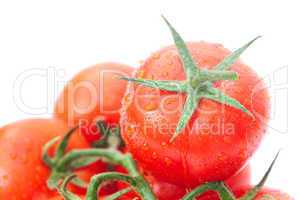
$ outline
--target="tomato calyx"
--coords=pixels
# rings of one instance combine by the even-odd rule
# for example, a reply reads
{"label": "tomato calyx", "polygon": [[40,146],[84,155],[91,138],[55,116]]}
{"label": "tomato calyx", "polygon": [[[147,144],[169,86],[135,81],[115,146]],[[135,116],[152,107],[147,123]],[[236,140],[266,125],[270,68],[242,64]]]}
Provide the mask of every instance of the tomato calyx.
{"label": "tomato calyx", "polygon": [[[43,159],[48,166],[53,170],[47,182],[49,188],[58,190],[64,198],[71,200],[77,200],[81,198],[66,189],[67,184],[70,183],[87,188],[87,199],[92,200],[97,200],[98,196],[98,192],[103,184],[112,181],[120,181],[128,184],[144,199],[155,200],[155,198],[151,188],[138,169],[135,162],[130,153],[122,153],[114,146],[110,146],[106,148],[94,148],[77,150],[75,149],[65,154],[65,150],[72,135],[78,127],[76,127],[68,132],[58,146],[54,157],[52,158],[47,154],[48,150],[54,143],[58,141],[58,138],[55,138],[50,141],[44,146],[43,155]],[[73,175],[75,170],[85,167],[99,160],[100,159],[112,165],[122,165],[127,171],[128,175],[123,173],[113,172],[103,172],[92,177],[89,184],[85,183],[77,177]],[[109,135],[108,141],[110,137],[114,137],[114,135]]]}
{"label": "tomato calyx", "polygon": [[199,186],[187,194],[181,199],[183,200],[192,200],[206,192],[212,190],[217,192],[218,193],[221,200],[253,200],[257,195],[263,187],[274,166],[275,163],[279,155],[279,152],[278,152],[263,177],[258,184],[249,191],[243,196],[239,198],[236,198],[232,192],[230,190],[224,183],[225,182],[209,182],[205,184]]}
{"label": "tomato calyx", "polygon": [[228,71],[231,67],[231,66],[250,45],[260,37],[259,36],[250,41],[227,57],[226,57],[211,70],[207,70],[198,68],[189,51],[183,39],[165,17],[163,17],[171,32],[176,47],[178,51],[183,64],[184,72],[185,70],[186,80],[182,81],[172,80],[155,80],[138,78],[120,77],[122,79],[149,87],[173,92],[184,93],[187,95],[186,101],[183,108],[182,114],[177,125],[174,135],[170,138],[171,143],[181,132],[185,127],[192,116],[202,98],[209,99],[235,108],[254,118],[253,114],[239,102],[235,99],[225,94],[220,90],[214,87],[213,84],[215,81],[226,80],[235,80],[238,78],[238,74],[233,71]]}

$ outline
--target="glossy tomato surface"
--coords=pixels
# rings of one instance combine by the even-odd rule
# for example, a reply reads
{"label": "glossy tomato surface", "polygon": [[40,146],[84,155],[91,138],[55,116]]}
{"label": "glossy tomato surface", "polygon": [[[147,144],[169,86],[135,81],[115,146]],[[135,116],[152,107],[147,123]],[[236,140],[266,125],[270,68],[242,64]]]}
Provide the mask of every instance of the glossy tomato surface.
{"label": "glossy tomato surface", "polygon": [[[0,153],[0,199],[13,200],[41,200],[50,198],[54,193],[48,190],[46,183],[51,170],[42,162],[42,149],[43,145],[56,136],[63,136],[68,130],[67,125],[62,121],[51,119],[26,119],[28,120],[19,121],[5,126],[0,129],[0,145],[2,150]],[[71,140],[68,148],[87,148],[88,144],[85,139],[78,134],[75,134]],[[92,174],[81,172],[82,176],[86,178]],[[54,152],[52,148],[49,153]]]}
{"label": "glossy tomato surface", "polygon": [[[153,177],[148,175],[146,178],[152,188],[153,191],[158,200],[178,200],[182,198],[186,193],[192,190],[191,188],[185,188],[169,183],[157,180],[157,179]],[[226,180],[225,183],[232,191],[236,190],[244,186],[251,184],[251,170],[249,165],[243,169],[235,175]],[[121,197],[120,199],[125,200],[129,200],[133,199],[137,200],[141,198],[134,192],[129,192]],[[218,197],[216,193],[212,192],[209,192],[198,198],[199,199],[203,199],[207,198],[210,199],[214,199],[212,198],[218,199]],[[127,188],[126,187],[126,185],[122,183],[118,183],[119,189]]]}
{"label": "glossy tomato surface", "polygon": [[[264,84],[253,70],[241,61],[237,61],[230,69],[238,73],[239,79],[234,81],[219,81],[213,85],[229,96],[237,100],[249,110],[254,115],[254,119],[238,109],[206,99],[200,100],[198,107],[186,127],[174,141],[170,141],[181,115],[186,96],[184,93],[169,92],[151,88],[136,84],[130,84],[124,97],[121,115],[121,122],[122,136],[129,150],[142,168],[150,172],[158,179],[186,187],[192,187],[208,181],[226,180],[240,169],[257,148],[265,132],[269,114],[269,97]],[[138,70],[134,76],[140,78],[158,80],[185,80],[185,75],[181,60],[175,47],[169,46],[153,54]],[[192,42],[187,44],[193,58],[200,68],[211,69],[232,52],[220,45],[203,42]]]}
{"label": "glossy tomato surface", "polygon": [[[254,199],[255,200],[264,200],[268,199],[273,200],[295,200],[291,196],[286,193],[279,190],[272,189],[268,188],[263,188]],[[237,197],[241,197],[244,194],[251,189],[250,186],[249,188],[245,188],[241,190],[235,192]]]}
{"label": "glossy tomato surface", "polygon": [[92,142],[100,138],[98,131],[93,123],[99,120],[106,122],[107,124],[118,125],[120,116],[119,112],[122,98],[125,92],[127,83],[119,79],[122,76],[131,76],[133,69],[132,67],[122,64],[114,63],[102,63],[90,67],[83,70],[76,75],[70,80],[57,100],[54,111],[54,116],[67,122],[70,127],[82,124],[81,131],[86,137],[88,141]]}

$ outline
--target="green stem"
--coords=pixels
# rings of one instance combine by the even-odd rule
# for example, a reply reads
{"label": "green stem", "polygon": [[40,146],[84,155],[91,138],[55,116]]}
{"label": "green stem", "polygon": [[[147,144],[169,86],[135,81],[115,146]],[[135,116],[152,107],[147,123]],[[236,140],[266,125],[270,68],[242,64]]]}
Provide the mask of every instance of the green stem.
{"label": "green stem", "polygon": [[70,182],[76,178],[76,175],[71,175],[67,177],[66,177],[64,181],[62,183],[60,187],[57,187],[58,192],[63,196],[65,200],[81,200],[80,197],[72,193],[67,190],[67,186],[69,183]]}
{"label": "green stem", "polygon": [[104,199],[106,200],[115,200],[122,196],[123,195],[131,191],[133,189],[130,187],[123,189],[117,192],[112,194],[109,196]]}
{"label": "green stem", "polygon": [[101,120],[96,122],[97,130],[98,130],[100,135],[101,135],[101,138],[98,140],[94,142],[93,142],[92,146],[94,147],[101,148],[107,148],[108,146],[108,137],[110,136],[111,132],[109,128],[105,122]]}
{"label": "green stem", "polygon": [[131,177],[124,174],[114,172],[110,172],[108,173],[103,173],[93,176],[91,180],[90,184],[87,191],[86,200],[97,200],[98,198],[98,196],[99,186],[103,183],[107,181],[116,180],[120,181],[125,182],[130,185],[136,185],[135,180],[135,179]]}
{"label": "green stem", "polygon": [[208,191],[215,191],[219,193],[220,199],[225,200],[234,200],[236,199],[232,193],[230,191],[225,185],[223,182],[210,182],[199,186],[183,197],[182,200],[192,200],[199,196]]}
{"label": "green stem", "polygon": [[132,186],[140,195],[143,199],[150,200],[154,200],[156,199],[149,185],[137,169],[136,164],[130,154],[123,154],[117,150],[111,149],[88,149],[84,150],[74,150],[70,152],[60,159],[57,165],[57,170],[63,170],[67,168],[73,162],[84,157],[88,157],[95,156],[103,158],[108,162],[114,164],[121,165],[127,169],[129,176],[118,173],[104,173],[97,175],[93,177],[89,187],[88,186],[87,200],[96,200],[98,190],[101,183],[106,181],[113,180],[120,180],[126,182]]}
{"label": "green stem", "polygon": [[46,165],[50,168],[52,168],[53,167],[55,163],[54,164],[54,159],[49,156],[48,152],[51,147],[60,139],[59,135],[58,137],[56,137],[51,140],[44,145],[42,151],[42,159]]}
{"label": "green stem", "polygon": [[280,152],[279,150],[272,162],[268,169],[258,184],[243,196],[240,198],[238,199],[241,200],[251,200],[255,198],[255,197],[264,185],[274,166],[276,161],[278,158]]}
{"label": "green stem", "polygon": [[238,76],[236,72],[232,71],[228,71],[212,70],[201,70],[201,74],[200,72],[196,77],[198,80],[198,82],[211,81],[211,82],[215,81],[224,80],[237,80]]}
{"label": "green stem", "polygon": [[72,162],[77,160],[83,157],[91,157],[95,156],[105,158],[108,162],[116,164],[121,164],[123,157],[123,155],[116,150],[112,149],[99,149],[91,148],[93,149],[74,150],[71,151],[60,159],[56,167],[58,171],[65,171]]}

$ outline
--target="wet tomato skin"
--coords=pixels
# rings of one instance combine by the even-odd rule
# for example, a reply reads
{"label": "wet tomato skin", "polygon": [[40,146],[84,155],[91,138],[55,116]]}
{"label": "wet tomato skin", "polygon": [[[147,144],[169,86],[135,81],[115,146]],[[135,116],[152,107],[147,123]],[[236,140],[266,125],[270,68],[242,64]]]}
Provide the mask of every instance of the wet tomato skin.
{"label": "wet tomato skin", "polygon": [[[214,83],[214,86],[238,101],[254,114],[254,119],[237,109],[206,99],[200,101],[197,109],[186,127],[176,139],[171,144],[170,139],[180,118],[185,100],[185,94],[164,91],[135,84],[130,84],[123,100],[123,108],[121,114],[121,133],[129,151],[133,154],[139,165],[158,179],[186,187],[193,187],[208,181],[226,180],[240,169],[247,161],[257,148],[264,134],[269,116],[269,97],[264,84],[252,69],[239,60],[230,68],[240,76],[236,81],[221,81]],[[175,46],[168,46],[155,53],[149,58],[144,63],[136,72],[135,77],[156,80],[185,80],[185,76],[180,58]],[[221,45],[204,42],[191,42],[187,44],[196,63],[204,69],[210,69],[217,65],[223,58],[231,53]]]}
{"label": "wet tomato skin", "polygon": [[119,78],[122,76],[131,76],[133,69],[132,67],[122,64],[116,63],[100,63],[87,68],[78,73],[69,81],[60,95],[55,105],[54,112],[54,116],[59,119],[64,120],[71,127],[81,124],[81,133],[86,137],[89,142],[93,142],[99,139],[101,134],[95,128],[94,123],[99,120],[103,120],[106,124],[118,125],[120,116],[119,111],[121,104],[122,98],[125,92],[127,83]]}
{"label": "wet tomato skin", "polygon": [[[262,200],[266,199],[279,200],[295,200],[291,196],[286,193],[279,190],[268,188],[263,188],[254,199],[255,200]],[[237,197],[240,197],[248,192],[253,186],[251,187],[244,187],[238,190],[234,191],[234,192]]]}
{"label": "wet tomato skin", "polygon": [[[295,200],[289,195],[279,190],[267,188],[262,188],[261,190],[253,200],[264,200],[268,199],[273,200]],[[245,187],[241,187],[234,191],[233,192],[234,195],[238,198],[242,197],[245,194],[252,188],[255,186],[243,186]],[[215,194],[217,193],[210,193],[210,194],[199,197],[200,200],[220,200],[220,198]]]}
{"label": "wet tomato skin", "polygon": [[[18,121],[0,128],[0,144],[1,148],[6,150],[0,152],[0,199],[9,199],[7,198],[22,200],[42,200],[51,197],[54,193],[47,188],[46,183],[51,170],[42,162],[42,146],[50,140],[57,136],[63,136],[69,129],[64,122],[54,119],[28,119],[26,120]],[[88,148],[89,146],[85,139],[78,134],[74,134],[70,141],[68,149],[77,148]],[[86,179],[91,176],[91,173],[87,171],[81,173],[80,177],[84,175]],[[50,150],[50,154],[54,152],[54,148]],[[74,192],[78,191],[76,188],[72,188]]]}

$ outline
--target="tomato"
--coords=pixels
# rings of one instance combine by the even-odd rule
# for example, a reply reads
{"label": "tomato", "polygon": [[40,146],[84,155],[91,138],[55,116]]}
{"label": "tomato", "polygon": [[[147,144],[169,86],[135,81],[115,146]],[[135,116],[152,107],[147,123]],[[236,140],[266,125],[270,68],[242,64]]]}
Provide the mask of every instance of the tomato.
{"label": "tomato", "polygon": [[[27,119],[10,124],[5,126],[0,129],[0,144],[2,151],[0,151],[0,199],[35,200],[40,200],[47,199],[53,195],[54,193],[49,190],[46,185],[46,180],[48,179],[50,172],[49,168],[42,162],[42,148],[47,142],[55,137],[64,135],[68,130],[68,128],[64,122],[54,119]],[[75,134],[70,141],[69,149],[74,148],[86,148],[89,146],[85,139],[78,134]],[[81,172],[80,178],[88,179],[92,174],[86,171],[87,172]]]}
{"label": "tomato", "polygon": [[[182,114],[183,104],[186,99],[186,93],[173,92],[152,88],[137,84],[130,84],[123,100],[123,105],[121,113],[121,133],[128,149],[140,165],[144,169],[160,180],[187,187],[193,187],[208,181],[226,180],[240,169],[247,161],[257,148],[265,132],[267,121],[269,117],[269,98],[266,88],[255,72],[248,66],[239,60],[232,65],[231,70],[237,73],[239,78],[233,81],[229,80],[215,82],[213,86],[239,102],[254,115],[253,118],[238,109],[205,98],[201,99],[196,110],[193,114],[187,125],[173,141],[169,141],[175,133],[175,129]],[[136,78],[156,80],[185,80],[184,69],[177,50],[174,46],[168,46],[153,54],[137,71],[135,75]],[[220,45],[203,42],[191,42],[187,44],[194,61],[200,69],[211,69],[232,52]]]}
{"label": "tomato", "polygon": [[[189,188],[185,188],[169,183],[158,180],[152,176],[146,175],[146,179],[150,184],[152,188],[154,193],[158,199],[159,200],[179,200],[188,192],[192,190]],[[243,186],[249,185],[251,182],[251,170],[249,165],[246,166],[246,167],[235,175],[231,177],[227,180],[225,182],[228,187],[232,190],[235,190],[242,187]],[[140,198],[134,192],[130,192],[124,195],[123,195],[121,199],[124,200],[136,199],[138,200]],[[217,198],[216,194],[212,192],[208,192],[208,193],[204,195],[205,196],[200,198],[210,198],[214,197]],[[126,187],[126,184],[120,183],[118,183],[119,188],[122,189]]]}
{"label": "tomato", "polygon": [[[261,190],[253,200],[264,200],[268,199],[273,200],[294,200],[294,198],[293,198],[287,194],[278,190],[266,188],[262,188]],[[234,195],[238,198],[242,197],[245,194],[253,187],[247,186],[245,187],[241,187],[240,189],[233,191]],[[204,195],[198,198],[201,200],[219,200],[220,198],[215,194],[210,193],[210,195]]]}
{"label": "tomato", "polygon": [[[255,200],[262,200],[266,199],[279,200],[294,200],[294,198],[293,198],[287,194],[281,191],[273,189],[265,188],[263,188],[254,199]],[[245,186],[244,188],[234,192],[235,193],[237,197],[241,197],[243,195],[251,189],[251,187],[246,188]]]}
{"label": "tomato", "polygon": [[133,69],[129,66],[116,63],[101,63],[85,69],[73,77],[65,87],[57,101],[54,110],[54,116],[67,122],[70,127],[80,124],[84,124],[81,128],[81,133],[91,142],[98,140],[100,137],[99,133],[93,122],[100,120],[112,125],[118,125],[120,116],[119,111],[121,105],[121,101],[125,91],[127,83],[119,79],[120,76],[131,76]]}

